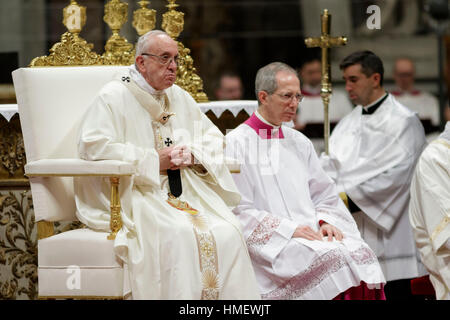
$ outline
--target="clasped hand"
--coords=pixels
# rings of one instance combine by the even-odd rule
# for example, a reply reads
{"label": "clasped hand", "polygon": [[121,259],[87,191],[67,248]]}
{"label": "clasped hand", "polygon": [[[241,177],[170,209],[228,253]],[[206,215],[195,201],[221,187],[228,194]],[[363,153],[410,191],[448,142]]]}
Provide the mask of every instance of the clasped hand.
{"label": "clasped hand", "polygon": [[170,147],[164,148],[158,151],[160,163],[160,170],[165,170],[169,169],[174,170],[189,166],[194,164],[194,158],[190,150],[185,146],[172,146]]}
{"label": "clasped hand", "polygon": [[328,236],[328,241],[332,241],[333,237],[338,241],[342,240],[344,236],[340,230],[332,225],[328,224],[329,223],[324,223],[316,233],[311,227],[307,226],[298,226],[294,232],[293,236],[294,238],[299,237],[304,238],[308,240],[317,240],[322,241],[322,237]]}

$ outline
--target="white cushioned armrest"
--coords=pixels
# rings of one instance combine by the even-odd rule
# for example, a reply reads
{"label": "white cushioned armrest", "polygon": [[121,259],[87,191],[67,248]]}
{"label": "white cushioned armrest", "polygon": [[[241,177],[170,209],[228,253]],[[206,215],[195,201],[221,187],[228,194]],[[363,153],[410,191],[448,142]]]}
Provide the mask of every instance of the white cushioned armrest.
{"label": "white cushioned armrest", "polygon": [[226,164],[228,168],[231,173],[240,173],[240,163],[236,159],[228,157],[225,157],[225,164]]}
{"label": "white cushioned armrest", "polygon": [[25,164],[25,175],[30,176],[85,176],[83,175],[92,176],[127,176],[134,174],[135,170],[131,164],[122,161],[114,160],[108,160],[90,161],[79,159],[42,159]]}

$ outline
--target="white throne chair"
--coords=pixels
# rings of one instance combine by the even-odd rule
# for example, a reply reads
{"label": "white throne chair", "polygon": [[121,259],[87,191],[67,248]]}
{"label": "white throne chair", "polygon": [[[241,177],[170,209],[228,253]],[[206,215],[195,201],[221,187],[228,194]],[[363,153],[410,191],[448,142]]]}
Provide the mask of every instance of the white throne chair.
{"label": "white throne chair", "polygon": [[127,289],[126,267],[116,257],[113,251],[114,235],[85,228],[73,230],[53,235],[53,221],[76,221],[73,182],[73,176],[100,176],[116,178],[133,174],[132,166],[124,162],[108,160],[104,161],[85,161],[79,159],[77,149],[77,132],[81,118],[100,88],[126,67],[120,66],[83,66],[81,67],[58,67],[22,68],[13,72],[13,80],[16,93],[27,161],[24,172],[29,178],[34,207],[35,219],[38,225],[38,290],[39,298],[113,298],[122,299]]}
{"label": "white throne chair", "polygon": [[[77,148],[78,128],[83,115],[100,89],[134,61],[133,46],[115,33],[127,19],[126,5],[120,1],[109,1],[105,6],[105,21],[114,32],[105,45],[105,53],[101,56],[92,51],[92,46],[79,36],[86,19],[86,8],[70,0],[70,5],[63,9],[63,23],[69,30],[61,36],[61,42],[54,44],[49,55],[35,58],[30,64],[30,68],[21,68],[12,72],[26,155],[25,175],[29,178],[38,232],[38,294],[41,299],[49,298],[122,299],[129,290],[127,267],[116,256],[113,249],[115,235],[121,227],[120,214],[120,200],[118,196],[118,184],[121,177],[133,175],[134,169],[131,164],[114,160],[88,161],[79,159]],[[95,176],[109,178],[111,182],[111,234],[84,228],[54,234],[54,221],[77,221],[73,179],[81,176]],[[196,101],[204,101],[206,96],[203,92],[202,81],[196,74],[188,49],[180,43],[180,86],[188,91]],[[163,15],[163,27],[175,40],[181,31],[178,19],[170,19],[184,14],[175,10],[178,5],[168,4],[169,15]],[[139,35],[154,27],[142,12],[149,12],[143,0],[140,9],[134,12],[133,21]],[[226,162],[231,173],[239,172],[240,166],[237,160],[226,158]]]}

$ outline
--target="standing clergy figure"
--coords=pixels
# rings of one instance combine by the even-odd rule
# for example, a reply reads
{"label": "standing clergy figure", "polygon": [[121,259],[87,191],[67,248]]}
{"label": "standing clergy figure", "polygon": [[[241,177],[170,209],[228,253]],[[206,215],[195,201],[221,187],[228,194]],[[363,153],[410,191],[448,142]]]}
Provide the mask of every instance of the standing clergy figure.
{"label": "standing clergy figure", "polygon": [[[295,128],[299,130],[309,138],[313,144],[318,155],[324,151],[324,133],[323,135],[324,107],[321,95],[321,81],[322,77],[321,70],[321,60],[316,57],[304,62],[299,70],[299,74],[301,81],[301,90],[304,97],[298,109],[297,114],[294,120],[295,124]],[[345,92],[340,89],[333,89],[329,104],[329,118],[332,128],[339,120],[352,111],[353,107]]]}
{"label": "standing clergy figure", "polygon": [[[138,299],[260,299],[254,273],[239,223],[229,208],[237,204],[240,198],[230,173],[223,161],[224,137],[220,132],[201,111],[188,93],[175,85],[178,53],[178,44],[162,31],[154,30],[140,37],[137,44],[135,65],[102,88],[81,124],[79,140],[79,156],[87,160],[112,159],[125,161],[135,165],[136,172],[133,178],[122,180],[120,188],[123,226],[117,235],[114,244],[115,252],[128,266],[132,297]],[[93,229],[109,230],[109,186],[106,180],[94,178],[76,180],[76,193],[77,215],[82,222]]]}
{"label": "standing clergy figure", "polygon": [[396,100],[413,111],[417,112],[419,117],[423,122],[426,134],[432,139],[438,135],[433,132],[438,132],[440,123],[439,106],[439,102],[437,98],[427,91],[419,90],[415,87],[415,69],[413,61],[408,58],[397,58],[394,64],[393,75],[396,87],[392,92]]}
{"label": "standing clergy figure", "polygon": [[422,275],[426,272],[419,260],[408,218],[409,189],[416,162],[426,144],[423,127],[417,115],[399,103],[383,89],[383,65],[381,59],[370,51],[359,51],[348,56],[340,63],[349,97],[357,107],[339,122],[331,134],[329,148],[330,152],[329,156],[322,154],[321,159],[323,168],[336,182],[340,192],[345,192],[348,197],[350,209],[365,240],[376,253],[388,282],[385,289],[387,299],[398,297],[405,298],[410,294],[410,284],[408,279]]}
{"label": "standing clergy figure", "polygon": [[411,196],[409,212],[410,221],[413,228],[415,240],[423,262],[430,275],[430,280],[435,290],[436,298],[450,300],[450,177],[450,121],[448,121],[443,133],[424,150],[417,164],[411,185]]}
{"label": "standing clergy figure", "polygon": [[263,299],[384,299],[384,293],[382,288],[385,280],[375,254],[361,238],[355,222],[339,197],[335,185],[322,169],[312,144],[303,134],[282,124],[295,116],[298,103],[302,98],[299,79],[294,69],[282,63],[276,62],[259,69],[255,84],[259,107],[249,119],[226,136],[227,141],[226,154],[241,162],[241,172],[232,176],[242,195],[241,203],[233,210],[241,222]]}

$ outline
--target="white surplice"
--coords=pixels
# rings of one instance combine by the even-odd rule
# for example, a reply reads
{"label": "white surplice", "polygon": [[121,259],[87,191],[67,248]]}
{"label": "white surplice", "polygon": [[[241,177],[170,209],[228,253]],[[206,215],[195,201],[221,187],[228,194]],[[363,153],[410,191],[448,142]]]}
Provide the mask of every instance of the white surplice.
{"label": "white surplice", "polygon": [[[301,89],[304,96],[303,100],[300,102],[297,114],[296,122],[301,125],[314,124],[319,124],[323,125],[324,119],[324,107],[322,98],[320,95],[321,86],[314,88],[306,85]],[[337,122],[353,110],[353,106],[348,97],[347,93],[338,89],[334,89],[329,101],[329,120],[332,124]],[[314,146],[315,150],[319,154],[324,151],[324,137],[309,137]]]}
{"label": "white surplice", "polygon": [[[282,126],[284,139],[262,139],[248,124],[241,124],[226,136],[227,143],[226,154],[241,163],[241,172],[232,175],[242,195],[242,201],[233,211],[241,222],[263,299],[332,299],[352,286],[359,286],[362,280],[370,286],[380,286],[385,280],[375,255],[361,238],[354,220],[339,198],[334,184],[321,168],[312,144],[304,135],[293,129]],[[346,237],[341,241],[312,241],[301,238],[291,238],[298,225],[306,225],[318,232],[320,220],[324,220],[340,229]]]}
{"label": "white surplice", "polygon": [[411,196],[409,212],[411,224],[413,228],[415,239],[423,262],[430,274],[430,280],[435,290],[437,299],[445,299],[450,300],[450,122],[447,122],[444,132],[424,150],[417,164],[411,185]]}
{"label": "white surplice", "polygon": [[[90,160],[113,159],[129,162],[135,166],[136,172],[133,178],[122,178],[120,184],[123,226],[117,235],[114,245],[116,254],[128,265],[132,296],[136,299],[260,299],[254,273],[239,222],[229,209],[239,202],[240,197],[228,169],[223,161],[224,136],[201,111],[188,93],[175,85],[165,90],[170,112],[175,113],[164,126],[153,119],[149,110],[139,103],[135,95],[127,88],[135,78],[139,86],[140,97],[150,99],[151,90],[145,86],[143,79],[136,78],[136,72],[132,67],[129,73],[122,74],[102,88],[81,123],[79,143],[79,153],[81,158]],[[197,210],[198,214],[179,210],[168,204],[168,175],[160,174],[158,150],[168,139],[172,139],[174,145],[186,145],[195,157],[203,166],[207,173],[189,167],[180,170],[183,190],[181,199]],[[90,227],[97,230],[109,231],[109,200],[110,188],[108,179],[94,178],[76,178],[75,187],[78,219]]]}
{"label": "white surplice", "polygon": [[408,207],[410,196],[409,189],[416,162],[426,144],[423,127],[417,115],[399,103],[390,94],[373,114],[362,114],[362,106],[358,106],[348,115],[340,121],[331,134],[329,145],[330,155],[322,154],[320,158],[324,169],[336,182],[340,192],[344,191],[362,211],[353,214],[363,238],[376,253],[388,281],[412,278],[426,274],[416,249],[408,216]]}
{"label": "white surplice", "polygon": [[407,92],[399,90],[394,90],[392,93],[396,100],[411,110],[418,113],[419,118],[425,120],[430,120],[433,126],[438,126],[440,117],[439,112],[439,102],[437,98],[433,95],[425,91],[413,90],[411,92]]}
{"label": "white surplice", "polygon": [[[305,86],[302,90],[304,97],[302,101],[300,102],[297,117],[297,123],[301,124],[316,123],[324,123],[324,107],[322,98],[320,95],[320,86],[316,88]],[[337,122],[353,110],[353,106],[349,99],[347,93],[341,90],[334,89],[330,97],[329,108],[329,118],[330,122]]]}

